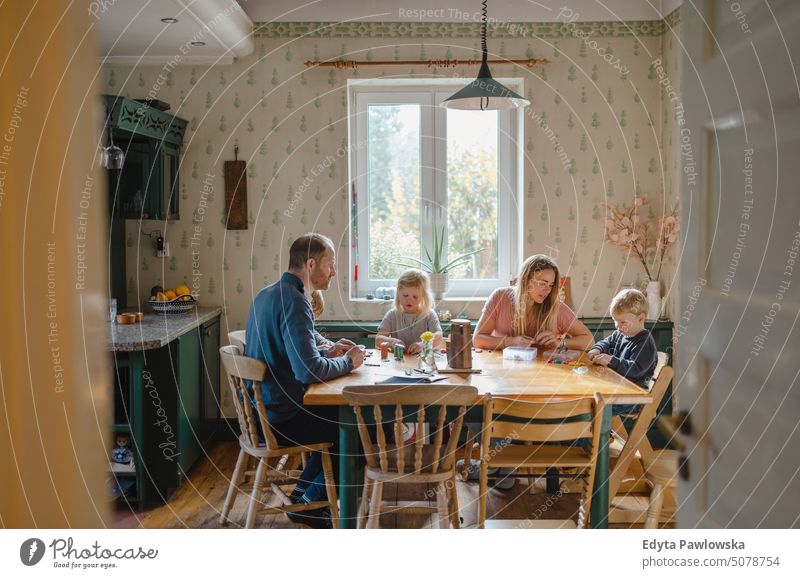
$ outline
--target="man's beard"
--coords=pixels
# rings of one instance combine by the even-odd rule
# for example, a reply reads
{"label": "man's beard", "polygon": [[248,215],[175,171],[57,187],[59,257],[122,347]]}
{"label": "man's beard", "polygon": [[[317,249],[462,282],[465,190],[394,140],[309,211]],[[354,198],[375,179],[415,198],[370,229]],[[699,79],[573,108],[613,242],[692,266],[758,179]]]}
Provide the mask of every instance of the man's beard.
{"label": "man's beard", "polygon": [[312,278],[311,281],[313,288],[313,290],[328,290],[330,283],[330,278],[325,276],[320,275],[319,279]]}

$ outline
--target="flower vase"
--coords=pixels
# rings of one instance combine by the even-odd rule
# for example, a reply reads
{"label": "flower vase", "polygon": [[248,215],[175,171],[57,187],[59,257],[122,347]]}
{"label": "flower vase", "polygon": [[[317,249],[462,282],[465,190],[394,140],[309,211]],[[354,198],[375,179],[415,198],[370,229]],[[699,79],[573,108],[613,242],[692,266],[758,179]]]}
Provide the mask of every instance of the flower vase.
{"label": "flower vase", "polygon": [[659,319],[661,313],[662,301],[659,281],[649,281],[647,285],[647,297],[649,305],[646,317],[647,320],[655,321]]}
{"label": "flower vase", "polygon": [[429,372],[434,371],[436,367],[433,348],[433,344],[432,340],[423,340],[419,359],[419,369]]}

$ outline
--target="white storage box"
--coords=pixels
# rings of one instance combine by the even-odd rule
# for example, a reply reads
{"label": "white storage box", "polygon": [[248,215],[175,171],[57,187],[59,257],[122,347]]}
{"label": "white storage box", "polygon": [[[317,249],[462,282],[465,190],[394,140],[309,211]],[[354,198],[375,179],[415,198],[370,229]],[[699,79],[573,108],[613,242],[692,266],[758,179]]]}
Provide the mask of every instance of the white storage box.
{"label": "white storage box", "polygon": [[537,348],[533,347],[506,347],[503,351],[503,360],[528,361],[535,361],[537,356]]}

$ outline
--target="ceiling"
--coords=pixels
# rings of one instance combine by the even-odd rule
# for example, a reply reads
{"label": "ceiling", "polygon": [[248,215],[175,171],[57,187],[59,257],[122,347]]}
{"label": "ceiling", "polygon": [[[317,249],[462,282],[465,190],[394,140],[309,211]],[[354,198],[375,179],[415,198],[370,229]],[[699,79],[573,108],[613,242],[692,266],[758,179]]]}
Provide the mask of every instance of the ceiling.
{"label": "ceiling", "polygon": [[[231,64],[235,57],[245,56],[253,51],[252,31],[253,23],[237,3],[229,0],[105,0],[91,3],[89,12],[97,21],[101,63],[109,63],[138,65],[159,64]],[[161,22],[161,18],[176,18],[178,22],[169,24]],[[191,45],[192,41],[206,43],[201,46]]]}
{"label": "ceiling", "polygon": [[[249,55],[255,47],[251,35],[255,22],[281,21],[285,22],[390,21],[460,22],[479,22],[481,17],[481,0],[449,0],[445,3],[434,0],[249,0],[104,0],[90,3],[90,14],[97,20],[101,62],[132,65],[231,64],[235,58]],[[490,0],[487,13],[491,20],[514,22],[585,21],[653,20],[662,18],[679,6],[683,0]],[[177,18],[177,23],[162,23],[161,18]],[[567,3],[569,12],[560,7]],[[195,46],[192,41],[206,43]]]}

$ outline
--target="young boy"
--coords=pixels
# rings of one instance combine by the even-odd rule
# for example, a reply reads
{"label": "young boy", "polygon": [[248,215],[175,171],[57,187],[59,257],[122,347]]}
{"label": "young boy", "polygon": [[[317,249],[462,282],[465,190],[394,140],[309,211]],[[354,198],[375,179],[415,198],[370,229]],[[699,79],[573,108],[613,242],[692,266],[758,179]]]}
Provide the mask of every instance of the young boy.
{"label": "young boy", "polygon": [[[643,293],[634,289],[625,289],[614,297],[610,306],[611,314],[617,328],[613,334],[595,344],[588,352],[593,363],[609,367],[624,377],[645,389],[657,365],[657,350],[653,336],[643,327],[648,305],[647,299]],[[623,406],[615,405],[612,410],[613,414],[638,412],[642,406]]]}

